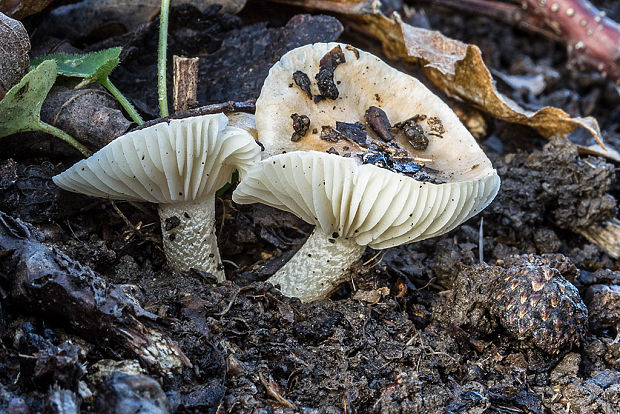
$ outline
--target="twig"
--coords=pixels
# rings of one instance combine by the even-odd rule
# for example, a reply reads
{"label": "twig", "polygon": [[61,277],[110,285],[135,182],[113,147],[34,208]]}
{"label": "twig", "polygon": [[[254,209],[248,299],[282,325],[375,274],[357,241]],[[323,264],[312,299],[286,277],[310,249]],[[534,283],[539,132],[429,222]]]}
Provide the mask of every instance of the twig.
{"label": "twig", "polygon": [[293,403],[284,398],[275,388],[272,384],[272,380],[269,376],[269,382],[264,379],[263,375],[259,372],[259,378],[261,382],[265,388],[268,394],[274,398],[282,405],[286,407],[291,408],[295,407]]}
{"label": "twig", "polygon": [[479,245],[479,262],[480,264],[484,263],[484,240],[483,233],[484,217],[481,217],[479,229],[479,241],[478,239]]}
{"label": "twig", "polygon": [[142,238],[142,234],[140,232],[130,221],[118,207],[116,204],[114,200],[110,200],[110,202],[112,206],[115,211],[132,231],[134,234],[140,238]]}
{"label": "twig", "polygon": [[233,294],[228,304],[225,309],[221,312],[214,314],[216,316],[224,316],[231,308],[235,300],[240,292],[252,289],[255,289],[251,286],[245,286],[236,290]]}
{"label": "twig", "polygon": [[379,259],[368,268],[368,270],[369,270],[380,264],[382,261],[387,252],[387,250],[383,250],[382,253],[383,253]]}
{"label": "twig", "polygon": [[380,249],[375,255],[362,264],[362,266],[366,266],[367,265],[379,256],[382,252]]}
{"label": "twig", "polygon": [[192,109],[182,112],[148,121],[141,125],[133,129],[133,131],[149,127],[162,122],[168,122],[173,119],[181,119],[190,117],[223,112],[240,112],[255,113],[255,99],[240,102],[230,101],[222,103],[208,105]]}

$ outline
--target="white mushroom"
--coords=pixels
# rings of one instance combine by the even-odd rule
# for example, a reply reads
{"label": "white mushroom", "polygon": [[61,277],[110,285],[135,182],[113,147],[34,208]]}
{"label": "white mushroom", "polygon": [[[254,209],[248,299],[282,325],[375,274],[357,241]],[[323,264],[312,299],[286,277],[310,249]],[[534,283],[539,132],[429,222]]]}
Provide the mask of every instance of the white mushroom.
{"label": "white mushroom", "polygon": [[[325,297],[346,279],[350,265],[360,258],[366,246],[380,249],[421,240],[445,233],[484,209],[495,198],[501,181],[487,157],[451,109],[414,78],[390,67],[373,55],[342,44],[332,43],[305,46],[287,53],[271,70],[257,102],[256,121],[259,136],[268,154],[274,154],[252,168],[233,194],[233,201],[243,204],[259,202],[293,213],[317,228],[294,257],[269,280],[286,295],[309,301]],[[420,145],[402,131],[392,128],[394,137],[382,136],[372,125],[362,126],[365,138],[353,138],[339,131],[329,140],[319,138],[324,127],[337,128],[336,122],[363,123],[381,112],[370,107],[380,108],[392,123],[409,121],[428,140]],[[310,95],[306,89],[292,85],[294,72],[304,72],[310,80],[320,71],[320,61],[336,49],[340,62],[333,72],[334,83],[338,90],[337,99],[323,99],[317,103],[309,97],[320,92],[312,80]],[[290,117],[293,113],[309,117],[306,135],[296,136]],[[371,162],[375,156],[382,160],[375,165]]]}
{"label": "white mushroom", "polygon": [[242,178],[249,167],[260,159],[260,149],[251,135],[242,128],[227,126],[228,118],[223,114],[214,114],[159,123],[147,128],[131,132],[116,139],[86,160],[82,160],[64,172],[54,177],[54,182],[63,189],[88,195],[120,200],[146,201],[158,204],[165,253],[170,266],[180,271],[194,268],[212,273],[221,281],[225,279],[214,232],[216,191],[227,183],[236,169]]}

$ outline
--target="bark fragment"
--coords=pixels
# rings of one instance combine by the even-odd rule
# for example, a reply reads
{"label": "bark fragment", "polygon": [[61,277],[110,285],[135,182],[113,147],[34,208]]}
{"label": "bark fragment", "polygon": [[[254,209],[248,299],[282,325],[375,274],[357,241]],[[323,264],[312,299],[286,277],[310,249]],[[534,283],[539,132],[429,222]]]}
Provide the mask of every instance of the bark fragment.
{"label": "bark fragment", "polygon": [[48,317],[55,316],[66,323],[68,327],[89,340],[109,342],[111,347],[118,346],[135,355],[149,369],[161,375],[170,375],[192,365],[175,342],[155,328],[147,325],[146,321],[155,322],[158,316],[144,310],[132,295],[133,285],[109,285],[89,268],[73,260],[61,252],[47,247],[35,240],[27,226],[20,221],[0,212],[0,251],[12,256],[7,265],[13,278],[8,281],[11,285],[10,299],[18,307]]}

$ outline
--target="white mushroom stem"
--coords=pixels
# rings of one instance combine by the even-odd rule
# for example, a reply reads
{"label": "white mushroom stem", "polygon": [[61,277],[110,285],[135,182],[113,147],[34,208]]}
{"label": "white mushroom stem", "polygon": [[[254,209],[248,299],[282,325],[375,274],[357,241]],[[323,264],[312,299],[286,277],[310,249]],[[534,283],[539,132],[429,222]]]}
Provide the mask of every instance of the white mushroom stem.
{"label": "white mushroom stem", "polygon": [[348,271],[353,263],[360,259],[366,247],[361,246],[351,239],[339,238],[333,238],[323,232],[320,228],[316,228],[298,252],[279,270],[267,281],[275,285],[279,285],[279,290],[288,297],[297,297],[303,302],[308,302],[324,298],[340,284],[347,279]]}
{"label": "white mushroom stem", "polygon": [[164,249],[169,265],[177,270],[188,270],[192,268],[211,273],[216,276],[218,282],[225,281],[225,276],[219,253],[215,231],[215,196],[212,194],[199,200],[174,203],[159,204],[159,212],[161,224]]}

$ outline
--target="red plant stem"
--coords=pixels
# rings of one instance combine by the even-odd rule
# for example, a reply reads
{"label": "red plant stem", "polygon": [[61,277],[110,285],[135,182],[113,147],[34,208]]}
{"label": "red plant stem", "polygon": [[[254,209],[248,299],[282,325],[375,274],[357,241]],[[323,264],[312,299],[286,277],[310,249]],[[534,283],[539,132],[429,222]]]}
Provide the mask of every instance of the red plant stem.
{"label": "red plant stem", "polygon": [[561,35],[567,45],[571,61],[579,67],[597,70],[617,84],[620,84],[620,24],[605,16],[605,13],[598,10],[588,0],[522,0],[522,5],[533,14],[542,17],[551,28]]}
{"label": "red plant stem", "polygon": [[556,33],[547,28],[542,25],[539,17],[525,13],[519,4],[506,3],[499,0],[425,0],[437,6],[441,6],[474,14],[483,15],[508,24],[518,26],[528,31],[536,33],[558,42],[562,40]]}

